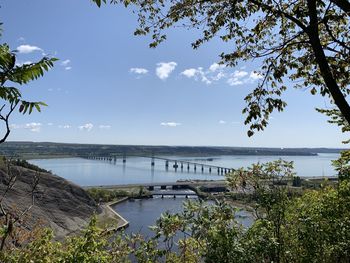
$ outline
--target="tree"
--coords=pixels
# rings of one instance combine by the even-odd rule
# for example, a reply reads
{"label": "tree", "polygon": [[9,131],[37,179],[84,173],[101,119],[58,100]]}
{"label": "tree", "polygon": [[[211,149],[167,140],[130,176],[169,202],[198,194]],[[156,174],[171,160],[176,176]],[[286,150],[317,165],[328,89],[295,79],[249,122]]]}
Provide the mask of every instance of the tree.
{"label": "tree", "polygon": [[33,102],[24,100],[19,89],[12,85],[24,85],[31,81],[43,76],[44,72],[53,67],[53,63],[58,59],[54,58],[44,57],[36,63],[25,64],[21,65],[16,64],[16,51],[11,51],[8,44],[5,43],[0,45],[0,97],[1,101],[0,108],[0,121],[5,125],[5,131],[1,138],[0,135],[0,143],[2,143],[6,140],[10,133],[10,129],[9,120],[11,115],[19,104],[19,112],[26,114],[26,113],[31,114],[34,108],[40,112],[41,110],[41,106],[46,106],[45,102]]}
{"label": "tree", "polygon": [[[42,76],[44,72],[49,70],[57,59],[53,58],[45,57],[35,63],[23,64],[22,65],[16,64],[16,51],[11,51],[9,45],[5,43],[0,45],[0,121],[5,125],[5,131],[3,135],[0,135],[0,144],[5,142],[10,133],[10,116],[19,105],[19,112],[31,114],[34,108],[40,112],[42,106],[48,106],[43,102],[35,102],[24,100],[20,91],[15,85],[23,85]],[[14,231],[21,235],[21,230],[28,228],[24,224],[24,218],[29,211],[34,205],[35,193],[39,180],[39,176],[34,176],[30,192],[32,198],[32,202],[25,210],[18,212],[3,205],[7,194],[14,187],[19,171],[14,172],[11,159],[7,160],[4,156],[5,171],[1,171],[2,167],[0,169],[2,179],[2,183],[6,187],[0,198],[0,221],[2,226],[0,229],[0,252],[4,249],[7,241],[11,235],[16,242],[11,242],[16,245],[18,242],[14,236]],[[0,29],[0,37],[1,35],[1,27]]]}
{"label": "tree", "polygon": [[[350,106],[345,97],[349,94],[350,74],[350,2],[346,0],[333,0],[329,1],[319,0],[276,1],[266,0],[171,0],[167,1],[161,0],[110,0],[110,3],[123,3],[127,6],[133,4],[138,8],[139,28],[135,30],[135,35],[142,35],[151,34],[153,40],[149,47],[155,47],[166,39],[164,31],[179,24],[186,28],[202,29],[202,36],[192,43],[193,48],[197,48],[214,37],[219,37],[222,41],[232,43],[233,52],[220,54],[221,63],[234,67],[238,62],[256,59],[262,59],[262,67],[258,72],[262,78],[255,89],[245,97],[246,105],[242,112],[246,115],[245,124],[249,124],[248,136],[252,136],[255,131],[263,130],[267,126],[270,114],[275,110],[282,111],[287,104],[282,98],[283,92],[288,88],[284,83],[286,79],[291,80],[295,88],[308,88],[312,94],[318,93],[323,96],[329,96],[334,102],[348,123],[350,123]],[[108,0],[91,0],[99,6]]]}

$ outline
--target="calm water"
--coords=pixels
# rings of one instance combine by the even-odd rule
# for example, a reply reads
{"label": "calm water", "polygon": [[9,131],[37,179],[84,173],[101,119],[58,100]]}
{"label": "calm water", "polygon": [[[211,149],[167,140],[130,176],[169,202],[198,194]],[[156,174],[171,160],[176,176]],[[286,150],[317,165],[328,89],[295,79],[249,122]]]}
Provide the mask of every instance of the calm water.
{"label": "calm water", "polygon": [[[163,198],[165,199],[158,198],[138,200],[132,201],[128,201],[115,205],[113,208],[127,220],[131,223],[127,229],[126,228],[126,233],[142,233],[144,236],[149,237],[153,236],[154,233],[149,229],[149,226],[155,225],[156,220],[159,218],[160,214],[166,211],[169,211],[173,213],[177,213],[182,211],[182,205],[186,198],[177,197],[176,199],[170,198]],[[245,211],[239,211],[236,215],[237,221],[241,223],[246,228],[252,225],[253,222],[252,215]],[[195,201],[196,199],[191,198],[190,201]]]}
{"label": "calm water", "polygon": [[[215,170],[210,174],[206,170],[203,174],[198,166],[196,174],[193,170],[193,166],[188,173],[186,167],[181,173],[181,169],[174,170],[169,162],[169,170],[165,170],[165,162],[160,160],[156,160],[154,169],[151,168],[151,160],[147,158],[128,158],[125,164],[122,163],[121,159],[117,159],[117,163],[97,160],[90,160],[78,158],[50,159],[42,159],[30,160],[30,162],[48,170],[81,186],[130,184],[145,183],[174,182],[181,179],[203,179],[208,180],[212,179],[216,180],[225,178],[222,176],[218,176]],[[231,168],[247,167],[253,163],[272,161],[281,158],[288,161],[294,161],[297,174],[301,176],[330,176],[335,174],[334,170],[331,165],[331,161],[338,158],[339,154],[319,154],[319,156],[242,156],[214,156],[212,161],[207,161],[208,157],[188,158],[173,156],[167,158],[172,159],[192,161]]]}

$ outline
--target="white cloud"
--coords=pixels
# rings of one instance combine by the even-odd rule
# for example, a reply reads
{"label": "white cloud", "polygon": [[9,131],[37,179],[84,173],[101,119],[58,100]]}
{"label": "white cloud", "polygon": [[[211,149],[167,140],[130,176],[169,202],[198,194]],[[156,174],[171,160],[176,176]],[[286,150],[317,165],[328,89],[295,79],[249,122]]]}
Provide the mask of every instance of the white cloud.
{"label": "white cloud", "polygon": [[224,66],[226,65],[217,64],[219,63],[214,63],[209,67],[209,71],[214,72],[218,70],[220,70],[226,67]]}
{"label": "white cloud", "polygon": [[189,69],[187,69],[180,73],[180,74],[185,76],[189,78],[190,78],[194,77],[197,73],[197,69],[191,68]]}
{"label": "white cloud", "polygon": [[231,86],[241,85],[249,81],[245,78],[248,74],[248,72],[240,70],[237,70],[233,72],[235,73],[230,74],[230,76],[227,80],[227,83]]}
{"label": "white cloud", "polygon": [[71,62],[70,59],[67,59],[61,62],[62,67],[63,66],[66,66]]}
{"label": "white cloud", "polygon": [[80,130],[89,131],[91,131],[94,125],[92,123],[89,123],[82,125],[78,127]]}
{"label": "white cloud", "polygon": [[64,68],[66,69],[64,70],[71,70],[73,68],[69,66]]}
{"label": "white cloud", "polygon": [[111,127],[111,125],[99,125],[99,129],[110,129]]}
{"label": "white cloud", "polygon": [[59,125],[58,127],[62,129],[68,129],[72,127],[71,125],[66,124],[64,125]]}
{"label": "white cloud", "polygon": [[54,124],[50,122],[51,123],[47,123],[48,126],[52,126]]}
{"label": "white cloud", "polygon": [[227,76],[226,75],[224,72],[221,71],[217,73],[218,74],[214,76],[211,78],[215,81],[217,81]]}
{"label": "white cloud", "polygon": [[255,71],[248,72],[244,70],[245,68],[244,66],[239,68],[240,69],[233,72],[229,74],[228,69],[225,65],[217,64],[219,63],[214,63],[209,66],[209,68],[204,71],[203,67],[193,68],[189,68],[184,70],[179,74],[188,78],[192,78],[197,81],[202,81],[208,85],[221,80],[224,80],[231,86],[241,85],[247,83],[253,83],[258,80],[262,78],[261,74]]}
{"label": "white cloud", "polygon": [[159,125],[163,126],[172,127],[180,126],[181,124],[182,123],[170,122],[163,122]]}
{"label": "white cloud", "polygon": [[148,72],[148,70],[144,68],[139,68],[135,67],[137,68],[130,68],[129,72],[131,73],[138,74],[147,74]]}
{"label": "white cloud", "polygon": [[18,38],[17,41],[22,42],[26,41],[25,40],[25,38],[21,36],[21,37]]}
{"label": "white cloud", "polygon": [[244,71],[235,70],[233,74],[231,75],[234,77],[238,78],[242,78],[248,75],[248,72]]}
{"label": "white cloud", "polygon": [[163,80],[167,79],[172,72],[175,68],[177,65],[177,63],[175,62],[159,62],[161,63],[157,63],[156,74],[159,78]]}
{"label": "white cloud", "polygon": [[24,124],[22,125],[14,124],[10,125],[10,128],[13,129],[28,129],[33,132],[40,132],[40,131],[42,124],[40,123],[33,122],[31,123]]}
{"label": "white cloud", "polygon": [[263,78],[263,77],[260,73],[255,71],[251,71],[250,76],[249,74],[250,79],[255,80],[257,80]]}
{"label": "white cloud", "polygon": [[194,78],[195,80],[199,80],[199,79],[207,84],[211,84],[213,82],[207,77],[207,73],[203,71],[203,68],[201,67],[196,68],[198,69],[192,68],[187,69],[180,73],[180,74],[185,76],[188,78]]}
{"label": "white cloud", "polygon": [[40,131],[42,124],[40,123],[31,122],[33,123],[29,123],[25,125],[25,128],[28,129],[33,132],[40,132]]}
{"label": "white cloud", "polygon": [[219,124],[226,124],[227,122],[223,120],[221,120],[220,119]]}
{"label": "white cloud", "polygon": [[36,46],[26,45],[21,45],[17,47],[17,51],[20,53],[25,53],[23,54],[31,53],[35,51],[43,51],[42,49]]}
{"label": "white cloud", "polygon": [[231,86],[242,85],[244,82],[240,80],[237,78],[236,78],[232,77],[234,78],[229,78],[227,81],[227,83]]}
{"label": "white cloud", "polygon": [[16,64],[16,66],[20,66],[27,65],[34,63],[31,61],[27,61],[21,62],[23,61],[17,61]]}

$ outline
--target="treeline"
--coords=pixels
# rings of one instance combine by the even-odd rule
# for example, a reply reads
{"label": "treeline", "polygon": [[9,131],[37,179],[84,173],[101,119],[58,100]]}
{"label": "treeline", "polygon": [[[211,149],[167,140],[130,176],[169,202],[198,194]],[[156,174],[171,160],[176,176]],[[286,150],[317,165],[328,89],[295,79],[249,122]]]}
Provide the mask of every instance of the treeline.
{"label": "treeline", "polygon": [[56,156],[85,156],[91,154],[97,156],[108,156],[112,154],[121,155],[145,155],[149,156],[156,155],[169,155],[192,156],[209,156],[232,155],[270,155],[275,156],[279,155],[290,156],[308,156],[326,152],[333,153],[339,153],[341,149],[314,148],[310,149],[306,148],[258,148],[250,147],[209,147],[199,146],[195,147],[189,146],[156,146],[134,145],[105,145],[83,144],[52,143],[48,142],[39,143],[35,142],[6,142],[0,146],[0,154],[8,156],[13,156],[18,155],[25,158],[36,158]]}

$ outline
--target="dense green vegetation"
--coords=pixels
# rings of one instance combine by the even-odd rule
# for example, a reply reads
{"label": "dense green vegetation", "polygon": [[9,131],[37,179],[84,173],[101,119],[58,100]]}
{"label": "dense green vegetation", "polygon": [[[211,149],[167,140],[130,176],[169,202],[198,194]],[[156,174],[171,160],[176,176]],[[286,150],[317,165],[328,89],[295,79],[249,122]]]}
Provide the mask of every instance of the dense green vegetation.
{"label": "dense green vegetation", "polygon": [[144,187],[140,186],[141,187],[132,187],[121,189],[116,189],[94,188],[88,188],[87,191],[90,195],[97,203],[104,202],[116,201],[117,200],[124,197],[137,198],[146,198],[150,196],[150,193]]}
{"label": "dense green vegetation", "polygon": [[44,172],[49,173],[51,172],[47,170],[39,167],[26,161],[26,160],[21,159],[11,160],[12,165],[18,166],[30,169],[31,170],[33,170],[39,172]]}
{"label": "dense green vegetation", "polygon": [[[350,262],[350,180],[345,178],[336,186],[324,186],[319,190],[306,190],[301,196],[289,195],[287,187],[279,185],[266,185],[267,180],[280,180],[284,178],[293,176],[292,164],[284,161],[277,161],[271,163],[254,165],[246,169],[241,169],[227,176],[227,181],[229,188],[240,188],[244,186],[254,190],[256,202],[254,208],[256,219],[255,223],[248,229],[244,229],[234,218],[235,208],[225,201],[218,202],[214,205],[198,202],[190,202],[185,204],[183,212],[178,214],[165,213],[158,220],[153,228],[155,235],[148,240],[139,235],[126,236],[121,233],[114,235],[96,227],[96,220],[92,219],[91,223],[81,235],[70,237],[62,242],[54,242],[51,230],[38,230],[35,237],[29,244],[15,245],[10,246],[0,254],[2,262],[28,262],[33,258],[37,262],[130,262],[132,258],[139,262],[250,262]],[[175,235],[181,239],[176,241]]]}

